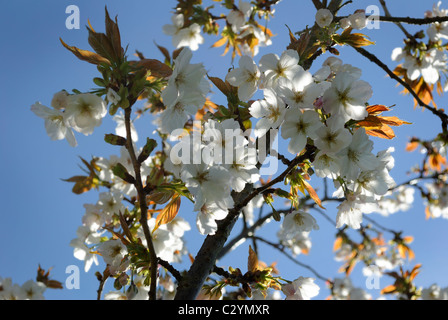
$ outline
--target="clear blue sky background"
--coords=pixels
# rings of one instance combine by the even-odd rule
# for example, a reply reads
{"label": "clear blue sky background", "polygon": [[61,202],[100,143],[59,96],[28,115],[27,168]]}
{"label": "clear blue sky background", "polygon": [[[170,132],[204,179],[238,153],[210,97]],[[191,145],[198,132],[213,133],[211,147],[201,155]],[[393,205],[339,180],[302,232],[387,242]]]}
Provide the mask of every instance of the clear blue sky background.
{"label": "clear blue sky background", "polygon": [[[109,116],[92,136],[87,137],[77,134],[79,146],[73,149],[64,141],[52,142],[46,135],[42,119],[36,117],[30,110],[30,106],[37,101],[49,106],[53,94],[61,89],[87,91],[95,85],[90,80],[97,75],[96,67],[80,61],[60,45],[59,36],[68,44],[88,49],[86,25],[88,18],[96,30],[103,31],[105,3],[112,17],[117,14],[124,45],[129,44],[129,54],[139,50],[148,57],[163,59],[153,41],[172,50],[171,39],[161,32],[162,24],[170,23],[171,11],[176,1],[28,1],[18,0],[3,3],[0,12],[0,38],[2,42],[1,55],[0,90],[2,115],[0,119],[0,164],[2,180],[0,184],[0,277],[10,277],[19,284],[34,278],[38,263],[45,269],[52,267],[53,278],[65,283],[67,265],[78,265],[81,270],[81,290],[48,290],[45,295],[47,299],[95,299],[98,283],[94,275],[95,271],[102,271],[103,265],[91,269],[89,273],[83,273],[83,263],[75,259],[69,241],[74,238],[84,212],[83,203],[96,203],[98,197],[95,191],[78,196],[71,193],[72,185],[60,180],[80,173],[78,155],[88,159],[93,155],[107,157],[112,154],[118,154],[118,150],[103,143],[104,134],[113,132],[114,125]],[[441,126],[430,113],[414,109],[411,97],[399,95],[400,89],[378,68],[349,48],[342,48],[340,59],[363,69],[363,78],[371,83],[374,91],[371,104],[397,105],[390,113],[415,124],[395,129],[397,136],[392,142],[374,138],[376,151],[395,145],[395,164],[392,174],[398,183],[407,179],[406,171],[421,160],[416,154],[404,153],[405,144],[413,134],[425,139],[433,138]],[[422,273],[416,279],[417,285],[428,286],[435,282],[447,287],[446,267],[448,260],[448,220],[425,220],[424,208],[418,200],[410,211],[383,218],[377,214],[370,216],[388,227],[416,237],[412,247],[417,255],[413,263],[423,263]],[[273,46],[261,49],[256,61],[264,54],[272,52],[280,54],[289,42],[286,23],[294,32],[314,23],[315,10],[310,1],[283,0],[276,8],[276,15],[268,25],[276,35]],[[311,265],[327,277],[343,276],[337,273],[340,263],[334,262],[332,248],[336,229],[317,215],[321,230],[312,232],[313,248],[308,256],[299,255],[298,260]],[[402,45],[403,36],[395,25],[383,23],[380,30],[364,30],[378,45],[367,48],[393,68],[394,64],[390,59],[391,49]],[[221,57],[222,49],[209,48],[216,38],[206,37],[206,42],[194,55],[193,62],[203,62],[210,75],[223,78],[231,64],[229,55]],[[293,280],[299,276],[314,276],[307,270],[299,267],[268,248],[260,245],[260,259],[268,263],[276,261],[284,278]],[[422,17],[425,10],[431,9],[433,2],[394,0],[388,6],[393,15]],[[186,239],[192,254],[196,253],[204,237],[198,235],[194,225],[195,215],[186,204],[180,214],[191,223],[192,228]],[[230,257],[221,261],[218,265],[239,267],[245,272],[248,244],[244,244]],[[81,12],[81,30],[69,30],[65,28],[66,6],[76,4]],[[147,117],[136,123],[141,138],[152,133],[151,120]],[[378,2],[354,0],[355,4],[344,9],[345,14]],[[364,288],[365,279],[357,267],[353,275],[355,285]],[[265,233],[274,237],[279,225],[272,222]],[[329,295],[323,282],[317,281],[321,288],[320,299]],[[316,69],[327,55],[316,60],[312,70]],[[337,212],[329,206],[328,215],[334,218]],[[437,97],[438,104],[443,107],[446,97]],[[186,258],[185,264],[176,266],[181,269],[189,266]],[[378,291],[370,290],[373,296],[378,297]],[[410,32],[420,28],[409,27]]]}

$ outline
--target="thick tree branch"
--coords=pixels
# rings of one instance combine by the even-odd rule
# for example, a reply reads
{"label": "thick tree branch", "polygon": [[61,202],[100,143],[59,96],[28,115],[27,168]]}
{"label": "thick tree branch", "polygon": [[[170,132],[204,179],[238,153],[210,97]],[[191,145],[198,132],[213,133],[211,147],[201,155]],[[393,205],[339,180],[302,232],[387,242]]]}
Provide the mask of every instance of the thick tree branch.
{"label": "thick tree branch", "polygon": [[176,300],[191,300],[195,299],[207,277],[213,270],[217,258],[229,236],[232,229],[238,218],[241,211],[253,198],[267,190],[276,183],[283,181],[286,176],[299,164],[306,160],[314,156],[315,148],[307,145],[307,151],[294,159],[284,172],[264,186],[254,189],[252,185],[247,184],[245,189],[241,193],[234,195],[235,205],[229,212],[225,219],[218,221],[218,229],[214,235],[207,236],[194,261],[190,269],[180,282],[177,289]]}

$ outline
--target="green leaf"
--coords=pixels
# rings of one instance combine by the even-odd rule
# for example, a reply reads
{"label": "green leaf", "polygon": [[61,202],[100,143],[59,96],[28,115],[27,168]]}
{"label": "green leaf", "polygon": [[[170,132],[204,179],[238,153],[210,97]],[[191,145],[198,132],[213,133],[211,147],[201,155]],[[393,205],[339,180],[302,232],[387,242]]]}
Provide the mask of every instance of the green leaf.
{"label": "green leaf", "polygon": [[113,134],[106,134],[104,139],[105,141],[106,142],[112,145],[120,146],[124,146],[126,143],[126,139],[123,137]]}
{"label": "green leaf", "polygon": [[148,158],[152,152],[156,147],[157,146],[157,142],[153,139],[147,138],[147,141],[142,151],[138,157],[138,159],[139,163],[143,163],[144,161],[148,159]]}
{"label": "green leaf", "polygon": [[129,174],[127,170],[121,163],[117,163],[112,169],[114,175],[129,183],[134,184],[135,182],[135,181],[134,177]]}

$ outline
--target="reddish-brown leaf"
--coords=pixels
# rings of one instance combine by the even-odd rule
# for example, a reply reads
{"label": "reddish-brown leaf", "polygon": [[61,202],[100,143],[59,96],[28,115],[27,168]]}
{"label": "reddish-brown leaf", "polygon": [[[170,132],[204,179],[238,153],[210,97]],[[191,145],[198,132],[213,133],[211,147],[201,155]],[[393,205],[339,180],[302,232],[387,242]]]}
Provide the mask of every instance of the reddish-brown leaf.
{"label": "reddish-brown leaf", "polygon": [[98,65],[102,63],[110,64],[110,61],[102,56],[96,53],[90,51],[77,48],[76,47],[67,45],[60,37],[60,40],[63,46],[70,51],[78,58],[83,61],[89,62],[89,63],[93,64]]}
{"label": "reddish-brown leaf", "polygon": [[170,77],[172,73],[172,69],[167,65],[163,63],[156,59],[142,59],[144,60],[130,62],[138,67],[141,67],[148,71],[150,71],[152,75],[157,77],[164,78]]}

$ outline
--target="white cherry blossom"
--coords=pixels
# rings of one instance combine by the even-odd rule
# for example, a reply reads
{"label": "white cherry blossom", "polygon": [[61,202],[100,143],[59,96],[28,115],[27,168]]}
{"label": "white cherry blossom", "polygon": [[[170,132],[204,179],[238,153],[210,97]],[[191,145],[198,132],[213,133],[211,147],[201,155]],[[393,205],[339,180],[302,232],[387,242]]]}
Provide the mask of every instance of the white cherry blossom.
{"label": "white cherry blossom", "polygon": [[31,106],[31,110],[39,117],[45,120],[45,125],[46,131],[51,140],[59,140],[66,139],[70,146],[75,147],[77,143],[76,139],[68,121],[65,113],[60,110],[56,109],[51,109],[45,106],[38,102],[37,102]]}
{"label": "white cherry blossom", "polygon": [[287,50],[285,50],[279,58],[278,55],[272,53],[264,55],[259,62],[260,70],[265,74],[264,83],[264,87],[277,87],[283,80],[288,79],[292,79],[295,74],[302,68],[298,65],[299,59],[300,61],[297,51],[290,49]]}
{"label": "white cherry blossom", "polygon": [[282,286],[282,291],[286,296],[286,300],[309,300],[314,297],[318,295],[320,290],[319,286],[314,283],[315,279],[313,278],[307,278],[302,276],[292,282]]}
{"label": "white cherry blossom", "polygon": [[285,115],[285,121],[281,127],[281,136],[285,139],[291,139],[288,145],[288,151],[291,153],[296,154],[305,148],[307,141],[308,137],[316,139],[317,138],[316,131],[324,126],[320,120],[318,114],[314,111],[309,110],[309,111],[302,112],[296,109],[288,109]]}
{"label": "white cherry blossom", "polygon": [[340,116],[345,122],[351,119],[356,120],[363,120],[368,114],[366,108],[366,104],[373,94],[371,87],[367,82],[361,80],[357,80],[357,77],[348,72],[339,72],[334,79],[330,88],[326,90],[323,97],[324,105],[323,107],[326,112],[331,114]]}
{"label": "white cherry blossom", "polygon": [[283,121],[286,112],[286,108],[285,104],[276,94],[273,90],[269,89],[264,89],[264,99],[256,101],[250,106],[249,111],[252,116],[259,119],[255,126],[254,132],[257,137],[261,137],[271,128],[275,129],[279,127]]}
{"label": "white cherry blossom", "polygon": [[327,27],[330,25],[333,20],[333,16],[330,10],[326,9],[327,8],[322,8],[317,11],[315,16],[315,20],[318,26],[322,28]]}
{"label": "white cherry blossom", "polygon": [[245,55],[240,58],[239,63],[239,68],[230,71],[226,76],[226,80],[233,86],[238,87],[238,96],[241,101],[248,101],[255,93],[258,89],[259,84],[261,77],[261,73],[254,61],[249,56]]}

